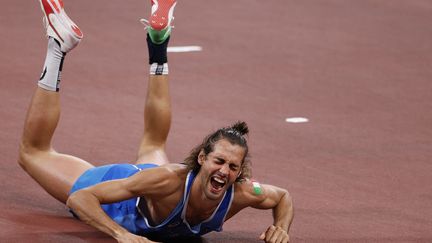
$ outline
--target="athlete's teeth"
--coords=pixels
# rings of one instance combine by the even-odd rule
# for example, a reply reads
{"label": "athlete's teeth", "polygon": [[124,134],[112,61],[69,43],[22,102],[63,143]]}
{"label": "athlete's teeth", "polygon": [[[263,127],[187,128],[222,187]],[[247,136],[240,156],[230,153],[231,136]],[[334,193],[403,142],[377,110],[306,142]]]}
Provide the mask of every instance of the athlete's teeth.
{"label": "athlete's teeth", "polygon": [[214,180],[218,182],[219,183],[224,183],[226,182],[220,179],[215,177]]}

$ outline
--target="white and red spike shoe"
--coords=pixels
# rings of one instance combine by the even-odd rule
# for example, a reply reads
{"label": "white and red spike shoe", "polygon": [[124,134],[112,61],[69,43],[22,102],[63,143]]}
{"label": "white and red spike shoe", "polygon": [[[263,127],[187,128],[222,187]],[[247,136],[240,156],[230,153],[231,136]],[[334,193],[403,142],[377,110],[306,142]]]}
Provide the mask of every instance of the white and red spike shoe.
{"label": "white and red spike shoe", "polygon": [[64,9],[63,0],[39,0],[43,12],[45,16],[44,20],[47,33],[47,36],[51,36],[59,42],[61,47],[61,51],[66,53],[68,52],[77,46],[83,37],[83,34],[78,26],[69,18]]}
{"label": "white and red spike shoe", "polygon": [[149,20],[143,19],[139,20],[147,27],[145,27],[153,43],[158,44],[162,43],[169,37],[171,33],[171,29],[174,28],[171,23],[174,18],[173,16],[175,5],[176,7],[177,1],[175,0],[151,0],[152,7],[151,8],[151,14]]}
{"label": "white and red spike shoe", "polygon": [[167,28],[171,27],[171,22],[173,18],[174,9],[176,5],[176,0],[151,0],[152,6],[151,11],[151,15],[149,21],[151,28],[157,31],[161,31]]}

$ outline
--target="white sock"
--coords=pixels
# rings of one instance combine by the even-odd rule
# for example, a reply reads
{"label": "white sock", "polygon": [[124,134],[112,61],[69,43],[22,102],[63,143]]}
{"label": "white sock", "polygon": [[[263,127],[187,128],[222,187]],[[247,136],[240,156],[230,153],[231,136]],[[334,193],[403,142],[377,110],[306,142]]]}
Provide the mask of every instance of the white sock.
{"label": "white sock", "polygon": [[150,67],[150,75],[168,75],[168,63],[165,63],[161,65],[157,63],[152,63]]}
{"label": "white sock", "polygon": [[43,70],[40,78],[38,82],[38,86],[42,88],[50,91],[54,91],[58,92],[60,83],[62,69],[64,58],[66,54],[61,51],[60,45],[54,38],[50,37],[48,40],[47,54],[46,57]]}

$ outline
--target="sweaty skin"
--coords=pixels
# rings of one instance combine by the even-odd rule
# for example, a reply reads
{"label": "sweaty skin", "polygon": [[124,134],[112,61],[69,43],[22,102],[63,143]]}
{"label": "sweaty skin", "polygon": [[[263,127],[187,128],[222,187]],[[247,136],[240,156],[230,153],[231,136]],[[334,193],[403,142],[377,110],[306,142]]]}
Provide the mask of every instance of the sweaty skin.
{"label": "sweaty skin", "polygon": [[[233,145],[223,138],[214,144],[214,151],[208,154],[200,153],[198,162],[202,165],[192,186],[186,212],[186,219],[192,226],[208,218],[216,208],[228,187],[235,183],[235,193],[233,202],[225,220],[227,220],[246,207],[251,207],[259,209],[273,209],[274,223],[259,237],[266,242],[288,242],[288,232],[293,216],[292,199],[287,191],[271,185],[262,185],[262,194],[258,195],[254,192],[252,181],[234,182],[240,172],[244,149],[237,145]],[[105,182],[76,192],[69,197],[67,204],[79,217],[83,221],[112,236],[120,242],[133,236],[126,230],[117,224],[107,216],[101,208],[100,204],[120,201],[135,197],[145,197],[149,211],[149,217],[156,223],[162,222],[175,207],[183,195],[186,176],[188,172],[186,166],[179,164],[167,164],[159,167],[141,171],[128,178],[124,179]],[[220,182],[226,182],[221,188],[219,184],[211,184],[214,179]]]}

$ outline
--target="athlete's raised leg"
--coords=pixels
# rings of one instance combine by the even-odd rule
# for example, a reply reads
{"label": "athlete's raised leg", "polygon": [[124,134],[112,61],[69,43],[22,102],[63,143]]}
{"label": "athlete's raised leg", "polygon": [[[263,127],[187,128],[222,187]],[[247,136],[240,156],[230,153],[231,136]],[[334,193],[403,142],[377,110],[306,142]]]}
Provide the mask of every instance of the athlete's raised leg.
{"label": "athlete's raised leg", "polygon": [[173,12],[176,4],[176,0],[158,0],[157,4],[152,0],[152,12],[147,28],[148,33],[147,38],[147,42],[149,53],[150,74],[149,78],[148,87],[144,112],[144,133],[139,147],[137,164],[144,163],[152,163],[161,165],[169,162],[165,150],[165,146],[171,123],[171,108],[169,90],[167,55],[167,48],[171,32],[171,22],[173,18]]}
{"label": "athlete's raised leg", "polygon": [[81,159],[68,155],[58,153],[52,147],[51,141],[60,116],[59,85],[61,72],[65,55],[77,45],[82,38],[82,34],[78,27],[71,21],[64,11],[62,0],[40,0],[42,9],[45,15],[45,21],[47,29],[48,41],[48,49],[43,71],[29,108],[26,119],[19,152],[19,163],[25,171],[39,183],[47,192],[60,201],[65,203],[68,197],[68,194],[73,184],[82,173],[93,166],[85,161]]}

